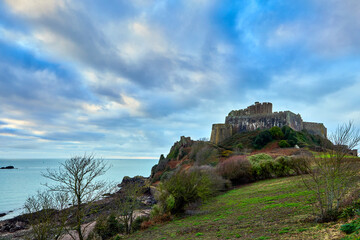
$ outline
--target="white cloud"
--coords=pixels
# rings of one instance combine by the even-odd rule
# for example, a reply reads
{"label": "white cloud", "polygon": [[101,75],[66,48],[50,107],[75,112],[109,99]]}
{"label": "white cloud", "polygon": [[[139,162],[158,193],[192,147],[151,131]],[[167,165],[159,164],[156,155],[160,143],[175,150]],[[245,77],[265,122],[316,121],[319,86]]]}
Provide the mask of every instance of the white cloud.
{"label": "white cloud", "polygon": [[65,1],[63,0],[5,0],[6,2],[12,9],[15,13],[23,15],[27,17],[34,18],[38,18],[46,16],[52,16],[58,9],[66,7],[65,6]]}

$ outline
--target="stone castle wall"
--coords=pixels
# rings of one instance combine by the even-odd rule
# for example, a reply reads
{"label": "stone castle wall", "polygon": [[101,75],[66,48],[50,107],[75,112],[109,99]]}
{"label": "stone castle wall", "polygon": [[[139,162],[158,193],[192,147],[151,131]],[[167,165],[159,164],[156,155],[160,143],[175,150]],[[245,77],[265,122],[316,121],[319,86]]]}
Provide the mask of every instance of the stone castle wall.
{"label": "stone castle wall", "polygon": [[301,116],[290,111],[278,112],[272,113],[272,103],[267,102],[263,103],[255,102],[255,104],[248,107],[246,109],[234,110],[229,113],[225,120],[225,124],[213,124],[210,142],[217,144],[236,133],[239,132],[253,131],[259,129],[268,129],[275,126],[281,127],[288,126],[297,131],[306,130],[312,134],[319,135],[326,138],[327,136],[327,130],[323,124],[321,123],[303,122]]}
{"label": "stone castle wall", "polygon": [[310,122],[303,122],[303,129],[307,131],[311,134],[315,135],[319,135],[326,138],[327,136],[327,128],[323,125],[325,124],[320,123]]}
{"label": "stone castle wall", "polygon": [[246,116],[232,116],[230,115],[226,117],[225,123],[233,126],[233,132],[240,132],[253,131],[257,129],[268,129],[274,126],[282,127],[286,125],[292,128],[297,131],[302,131],[302,120],[300,115],[297,115],[289,111],[283,112],[278,112],[270,114],[261,114]]}
{"label": "stone castle wall", "polygon": [[246,116],[260,114],[271,114],[272,112],[272,103],[266,102],[263,103],[255,102],[255,104],[248,107],[246,109],[234,110],[229,113],[229,116]]}
{"label": "stone castle wall", "polygon": [[213,124],[212,129],[210,141],[216,144],[233,135],[233,129],[232,125],[226,124]]}

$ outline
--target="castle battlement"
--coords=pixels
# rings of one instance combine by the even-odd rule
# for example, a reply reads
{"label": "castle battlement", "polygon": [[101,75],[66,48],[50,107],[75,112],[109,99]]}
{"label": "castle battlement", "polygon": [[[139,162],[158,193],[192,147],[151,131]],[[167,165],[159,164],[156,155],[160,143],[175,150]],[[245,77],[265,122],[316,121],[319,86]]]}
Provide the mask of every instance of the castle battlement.
{"label": "castle battlement", "polygon": [[253,131],[259,129],[268,129],[275,126],[281,127],[288,126],[297,131],[300,131],[304,129],[308,131],[312,134],[319,135],[326,138],[327,136],[327,128],[321,123],[304,122],[302,119],[300,114],[296,114],[290,111],[286,111],[272,112],[272,103],[268,102],[261,103],[255,102],[256,103],[244,109],[236,110],[231,111],[226,118],[224,124],[214,124],[212,130],[210,141],[216,144],[219,143],[228,137],[238,132]]}

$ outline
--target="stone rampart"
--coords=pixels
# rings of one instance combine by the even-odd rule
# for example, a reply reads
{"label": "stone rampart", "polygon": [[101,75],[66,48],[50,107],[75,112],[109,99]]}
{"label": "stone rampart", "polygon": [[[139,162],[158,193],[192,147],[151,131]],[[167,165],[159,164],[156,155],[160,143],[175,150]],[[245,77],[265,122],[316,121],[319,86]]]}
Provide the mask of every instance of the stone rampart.
{"label": "stone rampart", "polygon": [[245,116],[261,114],[271,114],[272,112],[272,103],[266,102],[263,103],[255,102],[255,104],[248,107],[246,109],[234,110],[229,113],[229,116]]}
{"label": "stone rampart", "polygon": [[214,124],[212,128],[211,139],[210,141],[217,144],[234,134],[240,132],[253,131],[259,129],[269,129],[275,126],[281,127],[288,126],[297,131],[306,130],[312,134],[319,135],[326,138],[327,136],[327,129],[322,123],[304,122],[299,114],[296,114],[290,111],[276,112],[272,113],[272,103],[266,102],[263,103],[255,102],[255,104],[248,107],[246,109],[234,110],[229,113],[225,120],[225,124]]}
{"label": "stone rampart", "polygon": [[327,129],[324,125],[323,123],[307,122],[303,122],[303,129],[309,132],[310,134],[322,136],[322,137],[327,138]]}
{"label": "stone rampart", "polygon": [[212,129],[210,141],[216,144],[217,144],[229,137],[233,135],[233,129],[232,125],[226,124],[213,124]]}
{"label": "stone rampart", "polygon": [[230,115],[226,117],[225,123],[233,126],[233,132],[240,132],[253,131],[257,129],[268,129],[275,126],[282,127],[286,125],[292,128],[297,131],[302,131],[302,120],[300,114],[295,114],[289,111],[283,112],[278,112],[270,114],[261,114],[245,116],[232,116]]}

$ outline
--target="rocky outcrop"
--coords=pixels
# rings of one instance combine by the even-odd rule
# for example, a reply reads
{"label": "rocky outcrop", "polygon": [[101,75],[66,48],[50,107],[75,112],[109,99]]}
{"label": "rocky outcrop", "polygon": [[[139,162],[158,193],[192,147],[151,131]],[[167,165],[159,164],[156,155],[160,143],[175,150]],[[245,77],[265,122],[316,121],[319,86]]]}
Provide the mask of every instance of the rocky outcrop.
{"label": "rocky outcrop", "polygon": [[5,167],[1,167],[0,169],[15,169],[14,166],[7,166]]}

